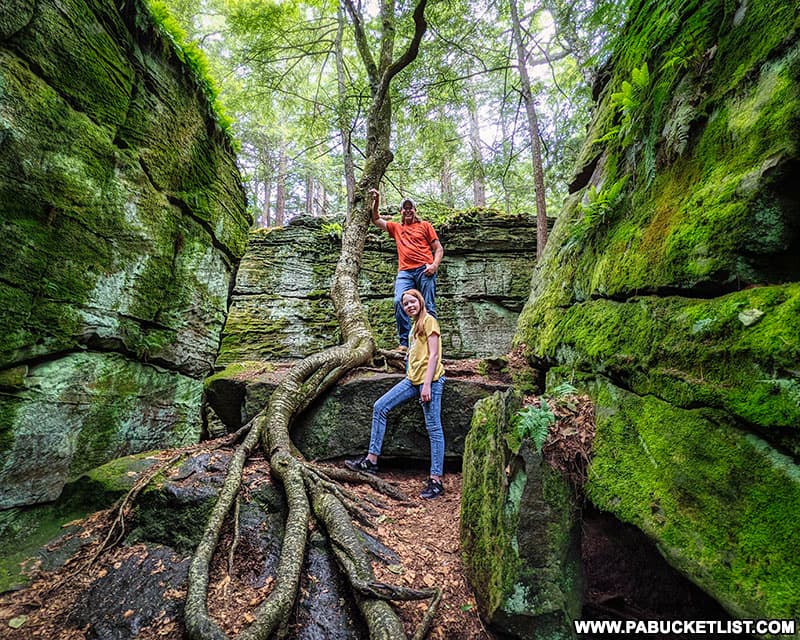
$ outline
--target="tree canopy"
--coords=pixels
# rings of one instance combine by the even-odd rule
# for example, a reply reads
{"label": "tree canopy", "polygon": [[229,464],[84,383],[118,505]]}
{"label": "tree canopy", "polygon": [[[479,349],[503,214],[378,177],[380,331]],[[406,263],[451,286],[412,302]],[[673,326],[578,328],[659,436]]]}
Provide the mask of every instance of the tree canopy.
{"label": "tree canopy", "polygon": [[[615,30],[626,10],[623,0],[568,2],[551,0],[533,5],[519,4],[519,42],[515,42],[510,1],[456,0],[429,5],[426,15],[428,26],[413,71],[395,79],[390,90],[395,122],[391,143],[394,158],[381,185],[388,201],[408,196],[423,203],[430,214],[487,205],[515,214],[535,214],[536,187],[531,162],[531,147],[540,146],[543,193],[549,215],[555,215],[565,194],[574,157],[583,137],[591,100],[591,85],[607,54]],[[363,65],[353,14],[361,16],[361,28],[367,43],[380,32],[381,10],[378,2],[343,3],[302,0],[283,2],[256,0],[168,0],[168,5],[190,40],[205,53],[227,114],[233,119],[233,132],[240,144],[240,165],[247,184],[251,210],[259,226],[281,224],[296,214],[345,215],[352,206],[354,178],[362,169],[366,151],[366,118],[370,95],[369,65]],[[401,18],[395,23],[396,47],[406,47],[415,31],[409,2],[390,3]],[[526,113],[524,78],[528,78],[530,101],[538,116],[533,137]]]}

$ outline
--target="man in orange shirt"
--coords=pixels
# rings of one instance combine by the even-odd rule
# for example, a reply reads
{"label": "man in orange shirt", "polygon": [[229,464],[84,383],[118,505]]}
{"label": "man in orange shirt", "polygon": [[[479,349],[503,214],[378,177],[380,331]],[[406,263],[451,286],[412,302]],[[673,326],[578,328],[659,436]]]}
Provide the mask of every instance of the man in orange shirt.
{"label": "man in orange shirt", "polygon": [[420,220],[413,202],[407,199],[403,201],[401,209],[402,220],[401,224],[385,220],[379,216],[379,204],[380,196],[377,189],[370,189],[369,193],[373,194],[372,213],[372,223],[386,231],[395,240],[398,254],[398,271],[395,282],[394,293],[394,305],[399,341],[399,351],[406,351],[408,347],[409,333],[411,325],[408,315],[402,310],[402,294],[411,289],[416,289],[422,293],[427,311],[436,319],[435,298],[436,274],[444,254],[443,248],[433,227],[429,222]]}

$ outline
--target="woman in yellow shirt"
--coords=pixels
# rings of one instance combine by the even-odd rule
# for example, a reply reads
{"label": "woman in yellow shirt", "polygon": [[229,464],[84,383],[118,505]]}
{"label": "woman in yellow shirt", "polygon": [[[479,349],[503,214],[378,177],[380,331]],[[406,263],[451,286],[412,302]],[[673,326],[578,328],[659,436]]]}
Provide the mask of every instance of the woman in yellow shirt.
{"label": "woman in yellow shirt", "polygon": [[386,428],[387,416],[390,410],[414,398],[419,398],[422,406],[431,447],[431,460],[430,477],[420,497],[430,500],[444,494],[442,481],[444,452],[444,436],[441,421],[441,402],[445,379],[441,358],[441,333],[437,319],[427,313],[423,296],[417,289],[410,289],[402,295],[402,305],[405,312],[412,320],[411,342],[407,358],[406,377],[389,390],[374,403],[370,442],[368,453],[358,460],[349,460],[345,463],[350,469],[378,473],[378,461]]}

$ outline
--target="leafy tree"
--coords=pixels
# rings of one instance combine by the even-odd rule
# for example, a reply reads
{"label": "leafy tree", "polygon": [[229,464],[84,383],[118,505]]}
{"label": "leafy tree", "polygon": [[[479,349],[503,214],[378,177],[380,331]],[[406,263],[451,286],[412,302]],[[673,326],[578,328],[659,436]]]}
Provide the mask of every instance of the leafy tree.
{"label": "leafy tree", "polygon": [[357,596],[356,600],[373,637],[405,638],[402,625],[387,600],[434,597],[432,608],[441,596],[438,590],[418,591],[376,583],[370,566],[352,524],[348,500],[342,500],[342,490],[336,486],[332,472],[295,457],[289,434],[291,419],[351,368],[369,361],[375,349],[370,327],[359,299],[357,285],[361,257],[371,214],[365,192],[379,183],[393,157],[390,148],[392,117],[390,90],[393,79],[416,59],[426,26],[424,14],[427,0],[417,0],[404,51],[395,58],[394,49],[400,24],[391,1],[381,3],[377,42],[373,45],[362,14],[350,0],[345,1],[358,51],[369,78],[370,96],[366,119],[366,153],[362,175],[355,188],[355,207],[342,232],[342,248],[331,291],[344,343],[311,355],[293,366],[273,392],[268,407],[253,420],[248,434],[233,456],[224,485],[190,565],[185,620],[188,637],[198,640],[225,638],[223,632],[208,614],[206,605],[210,562],[225,519],[239,491],[245,460],[258,443],[269,454],[271,470],[284,487],[289,509],[274,589],[255,612],[255,621],[241,635],[247,638],[266,638],[285,625],[296,598],[307,541],[307,524],[312,512],[331,540],[338,563]]}

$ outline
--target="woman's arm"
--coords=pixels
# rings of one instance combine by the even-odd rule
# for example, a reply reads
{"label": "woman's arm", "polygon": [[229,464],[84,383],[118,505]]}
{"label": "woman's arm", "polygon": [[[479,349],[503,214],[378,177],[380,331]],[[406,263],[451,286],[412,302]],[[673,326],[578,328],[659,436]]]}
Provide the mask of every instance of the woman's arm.
{"label": "woman's arm", "polygon": [[425,377],[420,395],[421,400],[428,403],[431,399],[431,386],[434,374],[437,367],[439,351],[439,334],[433,333],[427,337],[428,351],[428,360]]}

